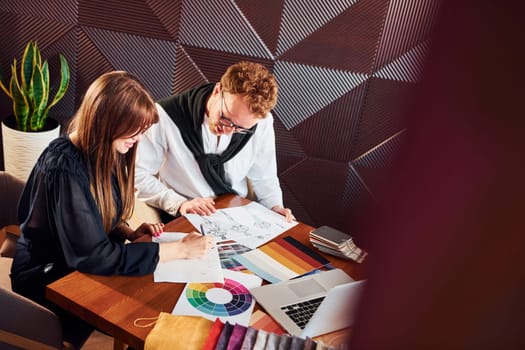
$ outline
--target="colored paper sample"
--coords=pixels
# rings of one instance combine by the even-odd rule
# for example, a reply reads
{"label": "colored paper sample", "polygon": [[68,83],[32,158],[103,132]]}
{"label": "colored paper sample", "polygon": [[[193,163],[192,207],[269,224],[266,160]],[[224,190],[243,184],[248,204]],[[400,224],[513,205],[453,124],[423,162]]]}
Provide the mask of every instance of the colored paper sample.
{"label": "colored paper sample", "polygon": [[304,275],[329,264],[329,261],[311,249],[290,236],[279,238],[257,249],[233,257],[233,259],[240,263],[248,269],[269,282],[274,283]]}

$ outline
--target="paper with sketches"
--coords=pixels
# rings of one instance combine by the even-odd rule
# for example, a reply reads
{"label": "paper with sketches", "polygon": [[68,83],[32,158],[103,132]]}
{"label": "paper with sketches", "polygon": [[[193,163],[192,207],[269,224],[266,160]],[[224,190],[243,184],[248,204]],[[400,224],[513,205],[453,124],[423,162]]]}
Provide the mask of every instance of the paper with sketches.
{"label": "paper with sketches", "polygon": [[[198,259],[178,259],[163,263],[159,262],[154,272],[154,282],[178,282],[182,283],[193,282],[224,282],[224,278],[221,266],[217,247],[215,246],[205,255]],[[176,241],[181,239],[187,234],[176,232],[164,232],[161,236],[152,238],[153,241],[158,243]]]}
{"label": "paper with sketches", "polygon": [[206,234],[215,235],[217,242],[233,240],[248,247],[253,249],[269,241],[289,229],[297,225],[297,222],[286,222],[285,217],[255,202],[252,202],[244,206],[223,209],[219,209],[213,214],[209,216],[202,216],[195,214],[186,214],[185,216],[190,222],[194,226],[198,228],[202,224]]}
{"label": "paper with sketches", "polygon": [[224,276],[224,283],[188,283],[185,287],[174,308],[171,314],[178,315],[189,315],[200,316],[212,320],[218,318],[223,322],[227,321],[233,324],[237,323],[246,326],[248,326],[255,302],[249,290],[261,285],[262,281],[258,276],[230,270],[223,270]]}

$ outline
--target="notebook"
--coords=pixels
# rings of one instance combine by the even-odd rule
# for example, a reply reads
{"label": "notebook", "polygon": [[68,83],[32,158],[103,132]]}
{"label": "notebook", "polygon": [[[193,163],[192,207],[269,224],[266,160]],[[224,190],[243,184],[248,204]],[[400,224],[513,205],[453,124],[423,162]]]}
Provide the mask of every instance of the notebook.
{"label": "notebook", "polygon": [[345,328],[353,324],[365,281],[355,281],[339,268],[310,275],[250,289],[250,292],[256,300],[266,311],[271,316],[290,334],[302,337],[313,337]]}

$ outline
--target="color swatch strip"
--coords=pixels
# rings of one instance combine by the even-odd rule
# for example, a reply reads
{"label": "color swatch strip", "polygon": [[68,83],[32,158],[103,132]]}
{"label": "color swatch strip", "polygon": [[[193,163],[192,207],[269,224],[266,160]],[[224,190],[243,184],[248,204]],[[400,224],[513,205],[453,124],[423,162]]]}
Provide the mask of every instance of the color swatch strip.
{"label": "color swatch strip", "polygon": [[288,236],[283,238],[279,238],[257,249],[233,257],[232,258],[262,278],[272,283],[290,279],[308,273],[325,265],[329,264],[329,261],[292,237]]}

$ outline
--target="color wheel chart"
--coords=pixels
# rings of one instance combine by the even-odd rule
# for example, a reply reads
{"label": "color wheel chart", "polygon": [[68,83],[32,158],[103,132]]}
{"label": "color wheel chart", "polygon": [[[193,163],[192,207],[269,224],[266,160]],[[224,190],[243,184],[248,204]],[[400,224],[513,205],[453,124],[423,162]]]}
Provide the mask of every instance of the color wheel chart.
{"label": "color wheel chart", "polygon": [[205,283],[188,283],[171,314],[178,315],[189,315],[200,316],[212,320],[218,318],[223,322],[238,323],[245,326],[248,326],[255,302],[248,289],[262,285],[262,280],[258,276],[230,270],[223,269],[224,277],[224,283],[217,282]]}
{"label": "color wheel chart", "polygon": [[234,316],[242,313],[249,309],[252,303],[252,297],[247,288],[241,284],[233,280],[225,278],[224,284],[218,283],[210,283],[206,284],[192,283],[187,285],[186,292],[186,296],[190,304],[198,310],[211,315],[218,316]]}

